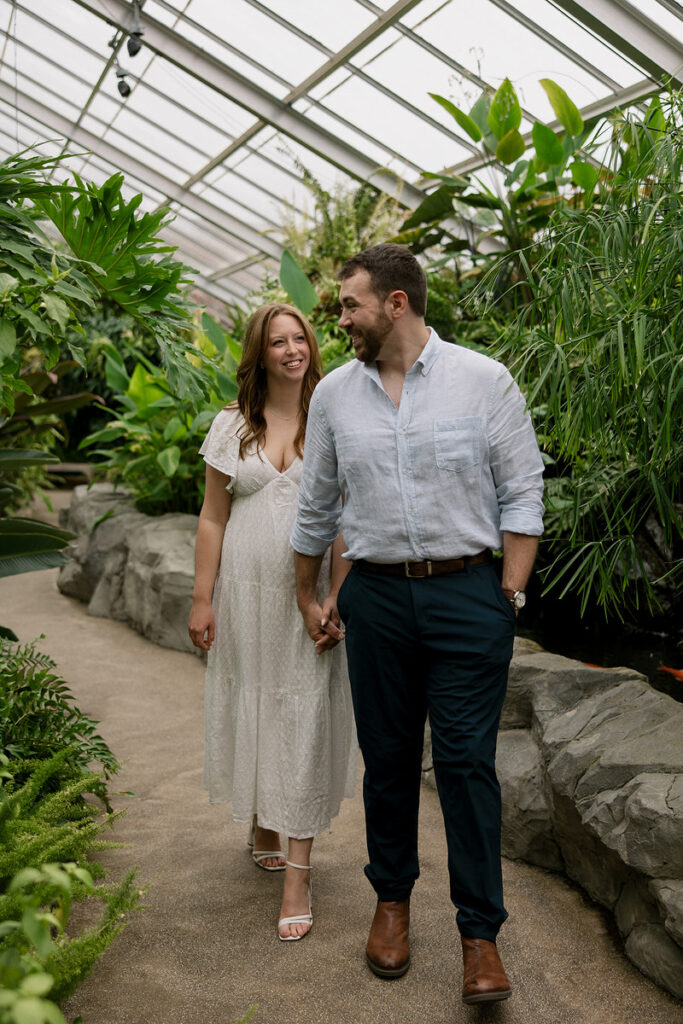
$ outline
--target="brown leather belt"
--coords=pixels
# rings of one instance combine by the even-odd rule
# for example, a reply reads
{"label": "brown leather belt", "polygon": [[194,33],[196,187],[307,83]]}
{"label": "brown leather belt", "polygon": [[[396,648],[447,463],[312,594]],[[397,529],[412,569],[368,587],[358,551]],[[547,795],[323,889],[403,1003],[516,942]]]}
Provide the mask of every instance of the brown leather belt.
{"label": "brown leather belt", "polygon": [[492,554],[489,548],[472,556],[466,556],[461,558],[436,561],[429,560],[417,562],[379,563],[358,559],[355,563],[362,571],[379,574],[417,579],[464,571],[467,565],[476,565],[486,562],[492,561]]}

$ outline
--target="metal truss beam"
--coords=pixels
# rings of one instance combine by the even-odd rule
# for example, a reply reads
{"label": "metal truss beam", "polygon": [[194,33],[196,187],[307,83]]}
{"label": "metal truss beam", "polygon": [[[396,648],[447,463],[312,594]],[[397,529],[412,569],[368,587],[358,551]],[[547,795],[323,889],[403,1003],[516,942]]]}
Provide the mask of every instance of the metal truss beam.
{"label": "metal truss beam", "polygon": [[237,240],[239,248],[250,247],[278,261],[283,249],[277,242],[194,193],[185,192],[173,181],[81,127],[75,128],[73,123],[31,97],[21,92],[17,92],[8,84],[0,81],[0,99],[14,106],[16,101],[18,109],[61,137],[71,137],[73,143],[90,151],[116,168],[131,174],[163,195],[179,202],[205,220],[217,226]]}
{"label": "metal truss beam", "polygon": [[[223,280],[227,277],[245,270],[249,270],[253,266],[262,262],[262,258],[258,256],[252,256],[244,259],[235,264],[224,266],[213,272],[209,275],[209,279],[213,281]],[[252,276],[258,279],[257,275]]]}
{"label": "metal truss beam", "polygon": [[661,84],[670,84],[677,89],[683,85],[683,44],[627,0],[552,0],[556,7],[563,10],[637,64]]}
{"label": "metal truss beam", "polygon": [[613,93],[619,89],[619,84],[604,72],[567,45],[564,41],[558,38],[538,24],[519,9],[519,5],[511,3],[506,0],[490,0],[494,5],[572,61],[593,77],[608,87]]}
{"label": "metal truss beam", "polygon": [[[406,183],[400,183],[394,175],[378,167],[363,154],[313,123],[281,101],[178,34],[150,17],[143,11],[141,17],[144,30],[144,43],[150,50],[244,109],[260,120],[301,144],[342,171],[360,180],[367,180],[383,191],[397,198],[410,208],[415,208],[424,198],[423,193]],[[131,6],[123,0],[74,0],[77,4],[117,28],[128,31],[131,23]]]}
{"label": "metal truss beam", "polygon": [[[409,209],[415,209],[425,198],[424,192],[375,164],[362,153],[311,121],[225,65],[219,60],[149,16],[143,10],[141,17],[144,29],[145,46],[180,69],[246,110],[259,120],[271,126],[350,176],[362,181],[367,181],[394,198]],[[118,29],[129,31],[131,26],[132,8],[123,0],[73,0],[77,4]],[[473,234],[452,217],[444,226],[454,236],[469,240]],[[484,248],[492,250],[498,248],[494,239],[483,241]]]}

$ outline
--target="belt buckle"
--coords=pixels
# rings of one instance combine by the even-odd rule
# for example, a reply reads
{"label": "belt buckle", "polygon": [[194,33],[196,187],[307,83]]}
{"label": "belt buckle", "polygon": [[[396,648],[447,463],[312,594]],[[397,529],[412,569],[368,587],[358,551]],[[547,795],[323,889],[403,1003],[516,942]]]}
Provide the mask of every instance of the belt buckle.
{"label": "belt buckle", "polygon": [[[417,579],[424,578],[432,575],[432,562],[428,560],[424,563],[411,563],[407,561],[404,562],[406,577],[410,579]],[[415,570],[417,566],[421,567],[416,571]]]}

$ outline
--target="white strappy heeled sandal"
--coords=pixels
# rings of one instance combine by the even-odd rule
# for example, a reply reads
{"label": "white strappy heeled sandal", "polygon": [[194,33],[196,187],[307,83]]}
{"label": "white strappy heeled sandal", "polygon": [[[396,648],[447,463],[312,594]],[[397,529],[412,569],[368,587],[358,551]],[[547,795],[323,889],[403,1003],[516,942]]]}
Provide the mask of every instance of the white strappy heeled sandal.
{"label": "white strappy heeled sandal", "polygon": [[[311,886],[309,881],[309,912],[306,914],[281,918],[278,922],[278,938],[282,941],[297,941],[308,935],[311,929],[313,921],[311,899]],[[295,935],[283,936],[280,931],[280,927],[286,924],[309,924],[309,929],[302,935]],[[302,870],[311,871],[311,865],[300,865],[286,860],[286,865],[295,868]]]}
{"label": "white strappy heeled sandal", "polygon": [[252,852],[251,856],[255,864],[260,868],[266,871],[275,872],[285,870],[285,864],[274,866],[269,866],[263,863],[264,860],[271,858],[277,858],[285,860],[285,854],[280,850],[271,850],[265,851],[253,849],[254,845],[254,827],[253,822],[251,823],[247,844],[251,848]]}

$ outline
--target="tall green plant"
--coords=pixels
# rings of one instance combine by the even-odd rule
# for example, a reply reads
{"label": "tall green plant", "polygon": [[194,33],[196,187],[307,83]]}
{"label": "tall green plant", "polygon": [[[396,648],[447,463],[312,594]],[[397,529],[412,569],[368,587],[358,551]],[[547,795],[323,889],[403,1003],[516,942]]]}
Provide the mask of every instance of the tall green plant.
{"label": "tall green plant", "polygon": [[611,162],[603,168],[600,187],[590,207],[558,207],[534,266],[527,265],[527,283],[533,298],[498,345],[497,354],[507,362],[525,392],[555,467],[548,487],[550,562],[546,570],[547,586],[579,592],[583,609],[595,599],[607,614],[621,616],[629,605],[637,607],[643,598],[650,609],[657,608],[662,594],[655,582],[675,588],[682,571],[681,471],[683,467],[683,435],[680,429],[681,393],[681,339],[683,335],[683,146],[683,102],[674,96],[663,115],[616,119]]}
{"label": "tall green plant", "polygon": [[[479,251],[483,238],[496,238],[509,259],[499,267],[495,291],[499,296],[511,280],[523,279],[524,273],[516,253],[530,244],[545,228],[555,208],[566,201],[566,189],[571,187],[586,205],[590,203],[598,178],[598,170],[584,157],[590,149],[595,121],[585,125],[578,109],[563,89],[550,79],[540,80],[561,128],[556,131],[538,121],[533,124],[529,148],[521,133],[522,110],[513,84],[506,78],[496,92],[484,89],[468,113],[444,97],[434,93],[429,94],[480,147],[485,164],[496,166],[503,174],[502,188],[488,183],[479,175],[458,176],[448,172],[428,172],[423,176],[437,185],[422,204],[405,219],[395,240],[409,245],[417,253],[437,246],[440,253],[455,256],[464,249],[470,249],[470,259],[477,270],[485,273],[492,259]],[[454,217],[463,217],[470,237],[468,241],[450,237],[445,222]]]}
{"label": "tall green plant", "polygon": [[202,502],[204,474],[204,464],[198,452],[211,420],[222,407],[237,396],[235,373],[241,354],[241,347],[235,338],[228,334],[207,314],[201,316],[201,328],[194,331],[193,358],[202,369],[208,396],[200,399],[190,394],[180,397],[173,392],[164,369],[153,364],[139,354],[132,373],[127,370],[122,354],[112,346],[105,346],[107,383],[114,395],[115,414],[105,427],[89,435],[81,445],[100,460],[99,471],[111,481],[126,486],[135,496],[138,509],[149,514],[172,512],[198,512]]}
{"label": "tall green plant", "polygon": [[33,199],[37,210],[52,221],[75,256],[81,261],[88,279],[100,295],[104,295],[115,302],[156,338],[171,387],[176,393],[197,396],[206,393],[202,374],[185,357],[191,345],[192,316],[194,308],[183,295],[183,289],[190,284],[189,268],[173,258],[175,247],[165,243],[157,236],[171,218],[167,207],[148,213],[139,211],[143,195],[135,195],[127,202],[123,196],[124,176],[120,173],[111,176],[102,186],[84,182],[74,174],[75,187],[66,185],[51,194],[43,191]]}
{"label": "tall green plant", "polygon": [[[156,235],[166,222],[167,210],[140,214],[140,195],[126,203],[122,196],[123,176],[114,174],[103,186],[85,185],[79,178],[55,186],[45,176],[57,167],[59,161],[24,152],[0,162],[0,451],[5,450],[0,466],[0,576],[61,564],[68,535],[49,525],[5,516],[22,490],[12,476],[50,461],[35,443],[27,444],[28,427],[41,434],[54,418],[95,398],[89,392],[40,400],[49,380],[56,378],[65,352],[75,364],[84,365],[82,317],[92,312],[101,295],[112,299],[157,340],[173,391],[197,399],[208,391],[201,369],[203,357],[192,345],[192,310],[177,290],[186,281],[185,270]],[[50,218],[61,233],[67,248],[57,249],[38,225],[38,217]],[[191,350],[195,361],[185,358]]]}

